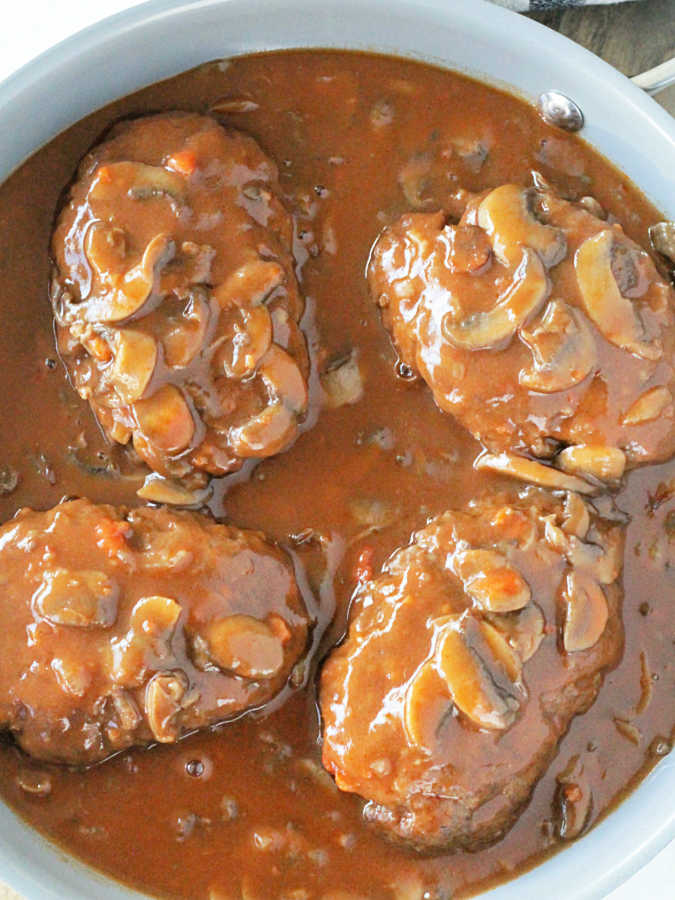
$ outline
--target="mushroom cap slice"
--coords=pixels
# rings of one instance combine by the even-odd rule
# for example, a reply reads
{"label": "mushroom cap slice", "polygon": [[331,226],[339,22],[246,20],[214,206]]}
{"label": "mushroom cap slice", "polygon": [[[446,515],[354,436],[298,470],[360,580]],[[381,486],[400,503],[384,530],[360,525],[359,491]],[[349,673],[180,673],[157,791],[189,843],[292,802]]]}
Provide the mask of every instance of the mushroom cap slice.
{"label": "mushroom cap slice", "polygon": [[477,469],[489,469],[496,472],[544,487],[587,494],[597,493],[597,488],[588,482],[573,475],[567,474],[545,464],[509,453],[492,454],[483,452],[475,461],[473,466]]}
{"label": "mushroom cap slice", "polygon": [[[242,379],[251,374],[265,358],[268,352],[275,353],[276,347],[272,347],[273,330],[271,317],[269,312],[265,306],[259,305],[248,309],[242,308],[239,312],[240,323],[242,327],[237,327],[236,332],[231,342],[231,353],[223,359],[223,367],[228,377]],[[268,366],[271,361],[267,360]]]}
{"label": "mushroom cap slice", "polygon": [[306,409],[308,398],[307,386],[297,363],[291,355],[275,344],[269,348],[259,366],[259,373],[271,395],[282,402],[291,411],[296,414],[300,414]]}
{"label": "mushroom cap slice", "polygon": [[505,184],[491,191],[479,205],[477,216],[479,226],[483,228],[491,238],[494,253],[504,264],[513,264],[518,259],[519,249],[524,246],[536,251],[546,268],[551,268],[562,260],[566,254],[566,238],[562,229],[541,223],[533,215],[529,207],[530,192],[515,184]]}
{"label": "mushroom cap slice", "polygon": [[556,464],[565,471],[572,474],[589,475],[601,480],[610,481],[618,481],[623,475],[626,463],[626,457],[623,451],[616,447],[592,444],[579,444],[564,448],[556,457]]}
{"label": "mushroom cap slice", "polygon": [[131,621],[132,628],[139,634],[154,637],[161,636],[173,631],[181,615],[181,606],[175,599],[161,595],[151,595],[139,599],[132,610]]}
{"label": "mushroom cap slice", "polygon": [[577,493],[573,492],[568,492],[565,498],[562,529],[565,533],[573,535],[582,540],[585,538],[590,526],[590,513],[587,505]]}
{"label": "mushroom cap slice", "polygon": [[265,409],[242,425],[232,429],[230,436],[231,444],[235,453],[242,458],[259,457],[264,457],[282,450],[292,439],[296,430],[296,417],[282,402],[276,402]]}
{"label": "mushroom cap slice", "polygon": [[447,686],[431,661],[427,660],[415,673],[405,693],[403,712],[403,724],[409,742],[420,750],[430,755],[433,751],[436,737],[439,727],[451,707],[451,699]]}
{"label": "mushroom cap slice", "polygon": [[260,412],[243,424],[232,429],[230,436],[233,449],[241,458],[267,456],[284,448],[292,439],[296,432],[297,417],[305,411],[308,399],[307,387],[298,365],[290,354],[273,344],[266,353],[259,367],[258,371],[273,401]]}
{"label": "mushroom cap slice", "polygon": [[101,296],[91,297],[87,303],[86,320],[90,322],[116,323],[131,317],[140,311],[154,294],[160,271],[175,255],[175,244],[167,234],[159,233],[148,243],[138,264],[127,271],[125,275],[114,279],[114,289],[105,291]]}
{"label": "mushroom cap slice", "polygon": [[650,239],[653,249],[668,259],[670,262],[675,263],[675,222],[671,221],[662,221],[652,225],[649,229],[649,233]]}
{"label": "mushroom cap slice", "polygon": [[142,398],[151,380],[157,364],[158,352],[155,340],[148,334],[139,330],[124,328],[115,333],[116,348],[111,369],[111,377],[117,393],[125,404],[130,404]]}
{"label": "mushroom cap slice", "polygon": [[161,743],[172,743],[177,740],[180,730],[177,720],[182,708],[182,704],[186,691],[183,673],[168,672],[155,674],[147,685],[145,695],[145,711],[149,727],[155,739]]}
{"label": "mushroom cap slice", "polygon": [[544,536],[547,543],[557,552],[561,553],[575,569],[583,570],[592,574],[593,578],[602,584],[609,584],[616,580],[621,569],[622,561],[622,544],[618,529],[613,530],[601,537],[591,529],[584,540],[560,528],[550,519],[545,522]]}
{"label": "mushroom cap slice", "polygon": [[553,299],[547,305],[540,319],[530,326],[521,328],[520,335],[532,352],[533,362],[530,367],[522,369],[519,374],[519,383],[530,390],[545,393],[552,393],[568,389],[584,380],[596,365],[597,355],[594,337],[583,315],[577,310],[561,300]]}
{"label": "mushroom cap slice", "polygon": [[227,617],[209,624],[204,633],[208,646],[210,658],[221,668],[251,679],[263,679],[275,676],[283,664],[284,659],[283,644],[267,623],[247,615],[240,614]]}
{"label": "mushroom cap slice", "polygon": [[136,492],[137,496],[154,503],[178,506],[198,506],[205,502],[209,496],[211,490],[209,486],[195,489],[190,489],[180,482],[153,472],[145,477],[143,485]]}
{"label": "mushroom cap slice", "polygon": [[446,314],[442,321],[442,329],[445,336],[449,341],[458,347],[469,350],[477,350],[490,348],[509,340],[526,321],[531,316],[539,310],[547,298],[550,288],[545,269],[538,255],[531,248],[525,247],[521,251],[521,258],[513,274],[512,282],[499,296],[494,307],[490,311],[474,313],[459,321],[453,319],[451,314]]}
{"label": "mushroom cap slice", "polygon": [[192,441],[195,431],[195,425],[191,411],[181,391],[174,385],[166,384],[150,397],[137,401],[133,407],[141,434],[154,446],[168,453],[178,453],[188,448]]}
{"label": "mushroom cap slice", "polygon": [[603,634],[608,618],[608,606],[603,590],[594,578],[586,572],[574,570],[566,575],[563,590],[563,598],[566,604],[566,610],[563,640],[565,650],[570,653],[589,649],[594,646]]}
{"label": "mushroom cap slice", "polygon": [[522,609],[506,614],[489,614],[489,621],[506,639],[524,663],[534,656],[545,636],[545,619],[540,607],[535,603],[530,603]]}
{"label": "mushroom cap slice", "polygon": [[436,666],[446,683],[454,704],[474,725],[486,730],[506,730],[514,721],[525,691],[520,681],[522,664],[518,656],[505,639],[492,625],[466,613],[459,616],[450,616],[440,625],[436,654]]}
{"label": "mushroom cap slice", "polygon": [[125,194],[130,198],[136,200],[144,200],[166,196],[175,201],[183,202],[186,191],[186,183],[184,178],[160,166],[155,166],[133,161],[121,161],[100,165],[89,192],[89,199],[96,202],[109,203],[117,203],[121,195]]}
{"label": "mushroom cap slice", "polygon": [[647,360],[655,361],[661,359],[663,352],[659,342],[645,340],[645,334],[634,304],[621,293],[612,269],[612,249],[615,239],[615,232],[611,229],[604,229],[583,242],[577,251],[574,259],[577,281],[586,312],[606,339],[617,346]]}
{"label": "mushroom cap slice", "polygon": [[181,311],[180,315],[171,320],[169,326],[160,337],[164,352],[165,363],[172,368],[184,368],[191,364],[204,347],[208,328],[212,319],[209,301],[205,293],[200,290],[192,290],[185,306]]}
{"label": "mushroom cap slice", "polygon": [[673,402],[672,392],[666,386],[656,386],[642,394],[631,406],[622,418],[622,425],[638,425],[653,421],[659,417]]}

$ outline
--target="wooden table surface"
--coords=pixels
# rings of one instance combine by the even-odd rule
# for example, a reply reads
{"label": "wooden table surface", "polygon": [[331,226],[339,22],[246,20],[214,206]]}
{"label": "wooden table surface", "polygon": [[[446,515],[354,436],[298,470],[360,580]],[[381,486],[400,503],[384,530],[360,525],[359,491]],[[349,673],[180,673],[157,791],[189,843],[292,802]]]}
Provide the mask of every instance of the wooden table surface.
{"label": "wooden table surface", "polygon": [[[589,7],[543,12],[529,13],[530,17],[564,34],[597,54],[628,76],[632,76],[659,64],[675,54],[675,0],[641,0],[641,2],[629,2],[616,6]],[[675,116],[675,85],[660,94],[656,99]],[[0,884],[0,900],[22,900],[16,893]]]}
{"label": "wooden table surface", "polygon": [[[581,7],[545,12],[530,13],[529,17],[557,30],[598,55],[628,76],[633,76],[653,67],[675,55],[675,0],[642,0],[642,2],[628,2],[613,6]],[[654,98],[675,116],[675,84]]]}

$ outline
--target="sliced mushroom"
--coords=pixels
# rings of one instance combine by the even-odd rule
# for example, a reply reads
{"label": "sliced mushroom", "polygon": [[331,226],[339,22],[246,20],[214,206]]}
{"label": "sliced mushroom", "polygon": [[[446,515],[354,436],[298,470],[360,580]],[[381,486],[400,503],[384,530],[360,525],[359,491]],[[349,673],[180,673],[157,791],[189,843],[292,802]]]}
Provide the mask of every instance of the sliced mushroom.
{"label": "sliced mushroom", "polygon": [[434,748],[436,735],[451,706],[450,694],[444,681],[439,675],[431,661],[426,661],[416,672],[406,690],[403,708],[403,719],[406,736],[411,744],[426,753],[431,753]]}
{"label": "sliced mushroom", "polygon": [[138,313],[154,294],[161,270],[175,255],[175,245],[168,235],[160,233],[149,242],[139,263],[127,271],[124,277],[114,278],[110,289],[103,291],[99,296],[93,297],[87,302],[86,319],[90,322],[104,322],[113,323],[122,321]]}
{"label": "sliced mushroom", "polygon": [[662,221],[654,225],[649,228],[649,235],[653,249],[675,264],[675,222],[671,221]]}
{"label": "sliced mushroom", "polygon": [[603,481],[618,481],[623,475],[626,463],[625,454],[620,449],[611,446],[590,444],[580,444],[564,448],[556,457],[555,463],[565,471],[572,474],[589,475]]}
{"label": "sliced mushroom", "polygon": [[563,473],[556,469],[538,462],[522,457],[507,453],[494,454],[483,453],[474,461],[474,467],[479,470],[488,469],[512,477],[548,488],[569,491],[574,491],[584,494],[592,494],[597,492],[597,488],[580,478]]}
{"label": "sliced mushroom", "polygon": [[513,184],[507,184],[499,187],[489,193],[478,207],[478,224],[490,236],[495,255],[505,264],[515,264],[520,255],[522,247],[529,247],[538,254],[546,268],[551,268],[561,261],[566,253],[566,239],[563,230],[541,223],[532,214],[529,203],[531,192]]}
{"label": "sliced mushroom", "polygon": [[474,599],[480,608],[490,612],[507,612],[521,609],[529,603],[531,598],[530,588],[520,574],[503,555],[492,550],[478,549],[464,549],[455,553],[452,562],[454,571],[463,582],[465,591]]}
{"label": "sliced mushroom", "polygon": [[563,590],[563,598],[566,604],[566,611],[563,635],[563,646],[568,653],[586,650],[594,646],[603,634],[608,620],[608,607],[604,592],[592,576],[585,572],[572,571],[566,575]]}
{"label": "sliced mushroom", "polygon": [[527,319],[541,308],[549,293],[549,282],[544,268],[537,254],[529,248],[522,248],[520,261],[515,269],[511,283],[499,296],[494,307],[489,311],[470,314],[463,320],[454,320],[451,313],[446,314],[442,321],[442,330],[445,336],[450,342],[463,349],[476,350],[493,347],[513,337],[519,327],[525,323]]}
{"label": "sliced mushroom", "polygon": [[214,295],[220,306],[225,309],[233,305],[242,307],[251,307],[259,305],[267,299],[271,293],[283,284],[285,280],[284,268],[277,262],[273,260],[254,259],[246,263],[234,272],[221,284],[215,288]]}
{"label": "sliced mushroom", "polygon": [[210,495],[210,487],[193,490],[173,479],[162,476],[156,473],[150,473],[146,477],[142,486],[136,493],[142,499],[157,503],[178,506],[197,506],[203,504]]}
{"label": "sliced mushroom", "polygon": [[121,329],[115,333],[115,351],[111,371],[111,377],[117,394],[125,404],[132,404],[143,396],[151,380],[156,367],[158,355],[157,346],[154,339],[147,333],[132,329]]}
{"label": "sliced mushroom", "polygon": [[142,200],[166,196],[177,202],[184,202],[187,184],[184,178],[160,166],[153,166],[137,162],[122,161],[113,163],[104,163],[99,167],[89,192],[89,200],[111,203],[118,202],[121,196],[125,194],[133,199]]}
{"label": "sliced mushroom", "polygon": [[520,659],[501,634],[490,624],[466,613],[460,616],[450,616],[441,626],[436,653],[436,666],[445,680],[455,706],[480,728],[492,730],[504,730],[513,724],[525,691],[520,680],[522,667]]}
{"label": "sliced mushroom", "polygon": [[617,346],[647,360],[659,360],[664,353],[658,340],[649,341],[645,339],[644,330],[633,303],[621,293],[612,268],[612,250],[616,234],[610,229],[606,229],[583,241],[576,253],[574,262],[577,281],[586,312],[606,339]]}
{"label": "sliced mushroom", "polygon": [[284,657],[282,643],[267,623],[246,615],[233,615],[210,624],[204,631],[210,658],[221,668],[251,679],[266,679],[275,676],[282,667]]}
{"label": "sliced mushroom", "polygon": [[155,638],[160,637],[164,638],[175,629],[181,614],[181,605],[172,598],[160,595],[151,595],[138,600],[133,608],[131,616],[131,626],[137,634]]}
{"label": "sliced mushroom", "polygon": [[249,309],[243,308],[238,312],[242,327],[235,326],[235,334],[229,347],[230,352],[223,358],[223,367],[228,377],[242,379],[252,374],[271,348],[273,331],[271,315],[265,306],[256,306]]}
{"label": "sliced mushroom", "polygon": [[585,538],[590,526],[590,516],[588,508],[586,504],[578,494],[573,492],[568,492],[566,496],[564,505],[562,529],[565,533],[573,535],[582,540]]}
{"label": "sliced mushroom", "polygon": [[[614,529],[601,536],[597,534],[593,528],[590,529],[585,541],[572,534],[568,534],[550,520],[545,523],[544,534],[545,540],[552,548],[563,555],[576,570],[584,570],[593,574],[594,578],[602,584],[609,584],[617,579],[621,567],[621,540],[618,529]],[[592,539],[597,538],[598,543]]]}
{"label": "sliced mushroom", "polygon": [[268,406],[259,414],[243,425],[232,429],[231,436],[231,444],[234,451],[240,458],[254,458],[272,455],[284,449],[294,436],[296,429],[296,418],[290,410],[279,401]]}
{"label": "sliced mushroom", "polygon": [[195,358],[203,348],[210,319],[210,310],[208,301],[201,290],[192,290],[188,301],[178,317],[169,321],[169,326],[162,336],[162,343],[164,350],[164,355],[167,365],[173,368],[182,368],[188,366]]}
{"label": "sliced mushroom", "polygon": [[505,614],[492,614],[488,616],[490,623],[504,636],[523,662],[529,660],[537,651],[545,636],[545,621],[542,611],[536,603],[531,603],[520,610]]}
{"label": "sliced mushroom", "polygon": [[118,608],[119,586],[103,572],[92,570],[73,571],[62,568],[55,568],[45,572],[40,586],[33,596],[33,607],[37,615],[56,625],[84,628],[109,628],[116,622]]}
{"label": "sliced mushroom", "polygon": [[181,704],[186,692],[184,681],[177,673],[158,673],[152,677],[146,688],[145,697],[145,711],[150,729],[155,739],[161,743],[172,743],[176,741],[180,732],[178,724],[176,720],[181,710]]}
{"label": "sliced mushroom", "polygon": [[195,430],[195,424],[189,407],[181,391],[174,385],[166,384],[150,397],[137,401],[133,407],[141,434],[153,445],[165,453],[177,453],[186,449],[191,443]]}
{"label": "sliced mushroom", "polygon": [[296,414],[303,413],[307,405],[307,386],[297,363],[291,355],[276,345],[272,345],[259,367],[259,373],[271,395],[281,400],[287,408]]}
{"label": "sliced mushroom", "polygon": [[171,654],[171,643],[181,615],[181,607],[173,598],[157,595],[140,598],[132,609],[128,631],[122,637],[112,640],[110,646],[110,658],[106,661],[110,676],[116,685],[131,688],[140,686],[145,678],[149,667],[156,667],[158,661],[169,658]]}
{"label": "sliced mushroom", "polygon": [[298,365],[290,355],[276,345],[272,345],[260,364],[258,371],[273,401],[260,413],[241,426],[232,429],[231,440],[234,451],[241,457],[267,456],[279,451],[291,440],[295,432],[297,416],[305,410],[307,402],[307,386]]}
{"label": "sliced mushroom", "polygon": [[533,354],[533,364],[519,372],[519,382],[528,389],[545,393],[551,393],[568,389],[584,380],[595,366],[597,357],[594,338],[584,316],[580,312],[561,300],[554,299],[549,302],[540,318],[530,327],[521,328],[520,335]]}
{"label": "sliced mushroom", "polygon": [[631,406],[622,418],[622,425],[638,425],[656,420],[673,402],[673,397],[669,389],[664,386],[657,386],[643,393]]}

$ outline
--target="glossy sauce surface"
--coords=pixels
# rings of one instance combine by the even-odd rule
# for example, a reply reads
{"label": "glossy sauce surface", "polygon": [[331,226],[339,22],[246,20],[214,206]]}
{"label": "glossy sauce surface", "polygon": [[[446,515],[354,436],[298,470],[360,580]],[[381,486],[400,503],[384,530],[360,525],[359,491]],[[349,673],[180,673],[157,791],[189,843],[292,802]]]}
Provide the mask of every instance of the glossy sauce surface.
{"label": "glossy sauce surface", "polygon": [[[647,228],[659,216],[621,175],[576,139],[552,131],[522,102],[456,75],[400,60],[316,51],[266,55],[202,67],[125,99],[75,126],[37,154],[0,189],[0,268],[3,286],[0,337],[3,463],[19,472],[19,486],[0,500],[3,522],[23,505],[45,510],[66,495],[86,496],[93,501],[136,505],[141,478],[118,477],[113,455],[55,359],[51,309],[47,297],[49,237],[61,191],[74,174],[80,159],[108,125],[122,115],[179,108],[205,113],[215,102],[224,122],[249,132],[279,165],[281,189],[296,221],[294,244],[313,368],[308,419],[292,449],[215,483],[213,514],[243,528],[259,528],[291,550],[320,608],[309,688],[296,690],[284,705],[163,747],[127,752],[85,773],[41,766],[36,777],[49,776],[51,791],[45,796],[21,789],[35,769],[10,741],[3,745],[0,781],[4,798],[28,820],[71,852],[118,878],[157,895],[222,900],[339,898],[347,896],[400,899],[455,896],[512,875],[560,845],[553,824],[558,775],[581,768],[592,789],[591,825],[671,744],[673,728],[673,552],[675,468],[672,462],[630,472],[617,505],[632,518],[627,531],[624,577],[625,654],[588,713],[575,719],[522,816],[504,840],[483,851],[425,858],[388,843],[362,823],[359,798],[339,793],[321,768],[314,671],[331,646],[343,636],[359,556],[371,548],[374,570],[428,518],[506,483],[472,466],[481,446],[437,407],[424,384],[397,376],[396,357],[368,292],[364,274],[370,248],[382,228],[410,208],[404,192],[413,174],[444,147],[447,166],[423,182],[432,206],[461,186],[474,191],[509,181],[526,184],[534,167],[566,193],[591,194],[621,222],[630,237],[647,247]],[[336,409],[323,408],[317,372],[356,350],[365,393],[359,402]],[[465,148],[478,142],[488,151],[479,166]]]}

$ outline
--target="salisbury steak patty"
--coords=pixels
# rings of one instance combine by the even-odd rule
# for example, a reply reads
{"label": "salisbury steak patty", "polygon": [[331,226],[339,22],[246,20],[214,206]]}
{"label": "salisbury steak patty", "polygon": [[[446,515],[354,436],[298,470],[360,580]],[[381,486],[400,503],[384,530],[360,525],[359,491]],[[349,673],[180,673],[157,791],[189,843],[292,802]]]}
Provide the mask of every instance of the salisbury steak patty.
{"label": "salisbury steak patty", "polygon": [[622,567],[623,527],[602,517],[575,493],[560,499],[535,487],[517,494],[473,502],[464,510],[446,512],[413,535],[411,543],[391,556],[380,575],[357,589],[348,638],[329,658],[322,673],[320,699],[324,723],[323,761],[341,789],[358,793],[368,801],[363,815],[392,835],[421,849],[439,847],[475,848],[499,838],[509,828],[554,755],[558,741],[574,715],[589,707],[598,693],[605,669],[618,663],[622,650],[621,593],[617,581]]}
{"label": "salisbury steak patty", "polygon": [[90,764],[131,745],[175,741],[185,733],[265,703],[281,690],[306,643],[308,617],[288,557],[259,533],[219,525],[198,514],[147,508],[127,511],[79,500],[60,504],[46,513],[24,509],[0,530],[0,574],[2,597],[0,604],[0,726],[11,730],[19,744],[34,757],[73,764]]}
{"label": "salisbury steak patty", "polygon": [[303,311],[291,250],[293,221],[281,202],[276,167],[251,137],[222,127],[210,117],[184,113],[169,113],[122,122],[84,158],[53,236],[54,277],[51,290],[59,347],[75,389],[88,401],[110,440],[132,444],[149,467],[164,476],[220,475],[238,469],[245,458],[273,455],[291,444],[307,405],[307,353],[298,323]]}
{"label": "salisbury steak patty", "polygon": [[[583,205],[567,202],[548,192],[507,184],[471,198],[458,224],[450,224],[444,212],[407,214],[383,232],[374,248],[369,267],[370,289],[401,358],[428,383],[440,408],[452,414],[494,453],[527,454],[551,460],[558,469],[608,482],[620,479],[625,467],[666,459],[675,452],[674,404],[675,296],[671,287],[661,278],[648,254],[625,235],[619,223],[606,221],[598,204],[585,197],[596,216]],[[488,461],[513,475],[518,467],[505,458]],[[555,474],[540,471],[538,483],[556,485]]]}

